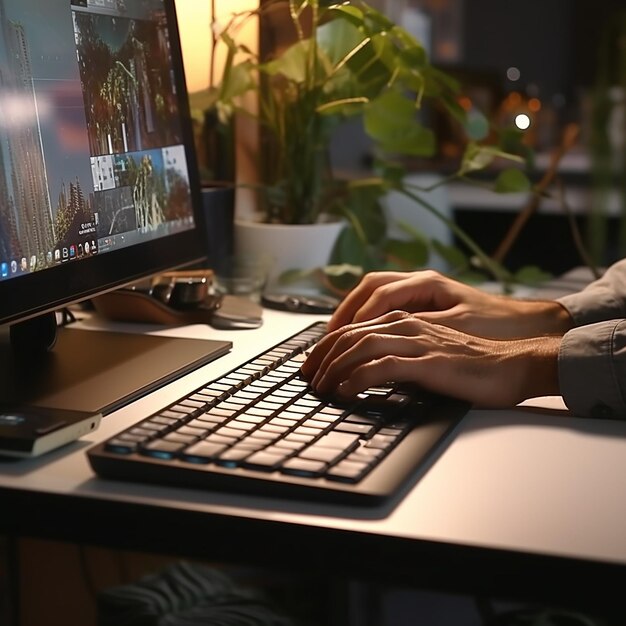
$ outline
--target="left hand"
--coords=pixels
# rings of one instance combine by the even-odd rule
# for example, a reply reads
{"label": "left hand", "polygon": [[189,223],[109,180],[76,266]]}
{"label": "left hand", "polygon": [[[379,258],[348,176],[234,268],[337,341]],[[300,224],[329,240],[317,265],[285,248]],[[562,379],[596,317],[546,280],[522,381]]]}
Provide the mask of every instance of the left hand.
{"label": "left hand", "polygon": [[419,318],[419,314],[394,311],[372,320],[348,325],[330,333],[318,343],[302,367],[303,376],[310,381],[315,391],[321,394],[338,393],[342,396],[350,397],[372,386],[381,386],[390,382],[410,382],[434,392],[458,398],[485,407],[503,407],[512,406],[529,397],[558,394],[558,354],[561,338],[557,336],[509,340],[496,340],[475,336],[444,326],[427,322]]}

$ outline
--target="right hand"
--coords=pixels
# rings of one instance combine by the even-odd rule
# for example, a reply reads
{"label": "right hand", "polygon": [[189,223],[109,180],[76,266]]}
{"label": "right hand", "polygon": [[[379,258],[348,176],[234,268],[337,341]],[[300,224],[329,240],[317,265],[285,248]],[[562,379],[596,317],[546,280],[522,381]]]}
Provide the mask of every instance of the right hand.
{"label": "right hand", "polygon": [[346,325],[371,320],[393,310],[401,310],[417,314],[425,321],[446,326],[473,335],[501,339],[532,337],[549,334],[563,334],[574,325],[568,313],[558,302],[519,300],[489,293],[459,282],[431,270],[426,270],[409,273],[395,272],[378,272],[367,274],[360,283],[345,299],[336,310],[329,322],[329,332]]}

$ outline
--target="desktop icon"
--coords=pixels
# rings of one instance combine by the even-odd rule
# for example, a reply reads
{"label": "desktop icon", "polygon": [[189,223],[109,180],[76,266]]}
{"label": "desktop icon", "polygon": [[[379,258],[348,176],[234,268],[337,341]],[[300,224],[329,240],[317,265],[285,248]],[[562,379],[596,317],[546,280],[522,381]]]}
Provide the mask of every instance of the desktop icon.
{"label": "desktop icon", "polygon": [[9,272],[9,267],[8,263],[4,262],[0,264],[0,271],[2,278],[6,278],[8,276]]}
{"label": "desktop icon", "polygon": [[72,258],[76,256],[76,247],[75,245],[71,245],[69,249],[69,254],[71,259]]}
{"label": "desktop icon", "polygon": [[61,253],[59,249],[55,249],[54,254],[54,259],[57,263],[60,259],[60,257]]}
{"label": "desktop icon", "polygon": [[62,253],[63,259],[67,259],[69,256],[69,252],[67,247],[64,247],[62,251]]}
{"label": "desktop icon", "polygon": [[89,242],[85,242],[84,247],[85,254],[89,254],[90,250],[90,246]]}
{"label": "desktop icon", "polygon": [[48,251],[46,256],[46,260],[48,264],[51,264],[52,262],[53,256],[51,251]]}
{"label": "desktop icon", "polygon": [[26,257],[22,257],[21,261],[20,262],[20,267],[21,271],[25,271],[28,269],[28,265]]}
{"label": "desktop icon", "polygon": [[36,255],[32,255],[30,259],[30,269],[31,271],[35,270],[37,263],[37,259]]}

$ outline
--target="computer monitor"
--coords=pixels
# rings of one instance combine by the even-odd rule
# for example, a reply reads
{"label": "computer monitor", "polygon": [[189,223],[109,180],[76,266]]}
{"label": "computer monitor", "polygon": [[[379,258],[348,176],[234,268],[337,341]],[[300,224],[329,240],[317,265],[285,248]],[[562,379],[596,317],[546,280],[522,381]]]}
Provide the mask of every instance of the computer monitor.
{"label": "computer monitor", "polygon": [[[3,341],[0,366],[0,402],[36,404],[107,412],[224,351],[226,344],[73,330],[56,333],[54,310],[160,272],[198,262],[207,254],[204,225],[173,0],[0,0],[0,326],[12,329],[13,347]],[[56,346],[46,352],[57,333]]]}

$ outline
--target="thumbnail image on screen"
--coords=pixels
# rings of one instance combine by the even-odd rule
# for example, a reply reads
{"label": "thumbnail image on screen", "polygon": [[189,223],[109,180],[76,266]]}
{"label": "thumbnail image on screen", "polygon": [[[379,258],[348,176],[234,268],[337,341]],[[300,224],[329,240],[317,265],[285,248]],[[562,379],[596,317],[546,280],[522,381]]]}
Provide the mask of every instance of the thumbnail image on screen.
{"label": "thumbnail image on screen", "polygon": [[193,228],[193,218],[188,174],[163,0],[72,0],[0,0],[0,280],[9,278]]}

